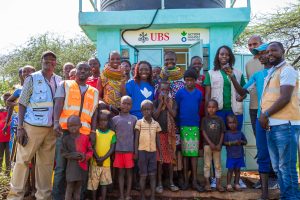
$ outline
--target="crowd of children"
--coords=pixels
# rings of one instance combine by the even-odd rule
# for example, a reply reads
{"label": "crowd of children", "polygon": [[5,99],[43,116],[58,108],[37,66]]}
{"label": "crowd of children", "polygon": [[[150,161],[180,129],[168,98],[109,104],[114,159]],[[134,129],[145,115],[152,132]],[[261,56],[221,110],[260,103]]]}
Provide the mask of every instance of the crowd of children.
{"label": "crowd of children", "polygon": [[[229,191],[240,191],[240,171],[245,165],[243,146],[247,144],[246,136],[241,132],[242,120],[242,113],[236,92],[228,92],[230,88],[234,90],[223,68],[233,67],[234,57],[230,48],[224,45],[218,49],[215,59],[215,69],[208,72],[206,76],[200,74],[203,65],[201,57],[196,56],[191,59],[190,67],[185,71],[176,66],[176,54],[171,51],[166,52],[164,58],[164,68],[153,67],[146,61],[141,61],[134,66],[132,79],[130,77],[131,65],[130,61],[121,61],[120,55],[117,51],[110,52],[109,61],[100,75],[100,61],[96,58],[92,58],[88,61],[93,73],[86,83],[98,89],[100,98],[104,102],[97,108],[97,128],[94,134],[89,135],[80,134],[81,122],[79,116],[73,115],[67,119],[67,129],[69,133],[62,137],[62,149],[58,154],[67,159],[66,174],[66,188],[65,199],[82,199],[81,190],[86,189],[92,191],[91,199],[98,200],[98,188],[101,187],[101,199],[106,200],[107,186],[111,185],[114,181],[118,182],[120,200],[130,200],[132,185],[139,181],[140,199],[144,200],[148,176],[151,191],[150,200],[155,199],[155,193],[162,193],[164,189],[164,178],[168,180],[167,188],[174,192],[191,188],[199,192],[212,190],[210,182],[211,177],[216,177],[216,190],[220,192]],[[226,146],[227,156],[226,160],[227,176],[227,185],[224,190],[221,181],[222,174],[221,161],[221,154],[222,146]],[[204,153],[204,166],[203,170],[205,181],[204,189],[199,183],[197,175],[199,153],[202,149]],[[76,72],[72,63],[68,63],[64,69],[66,73],[65,78],[72,80]],[[242,87],[245,83],[243,75],[237,70],[232,70]],[[0,140],[2,153],[6,147],[8,141]],[[9,131],[0,132],[0,139]],[[168,170],[167,177],[163,175],[164,168]],[[12,102],[16,105],[16,97],[12,96]],[[27,70],[26,66],[22,70],[23,74]],[[234,173],[234,184],[232,187],[232,179]],[[114,174],[118,174],[118,178],[114,178]],[[0,158],[1,163],[3,157],[1,153]],[[30,72],[22,77],[26,78]],[[1,119],[7,117],[0,115]],[[225,79],[221,84],[220,79]],[[7,111],[1,109],[1,113]],[[232,94],[236,95],[232,99]]]}

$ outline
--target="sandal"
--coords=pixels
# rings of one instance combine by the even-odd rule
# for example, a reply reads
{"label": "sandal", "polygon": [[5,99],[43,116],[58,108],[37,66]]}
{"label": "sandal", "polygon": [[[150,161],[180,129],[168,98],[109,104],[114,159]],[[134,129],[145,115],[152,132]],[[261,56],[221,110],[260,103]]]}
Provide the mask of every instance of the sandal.
{"label": "sandal", "polygon": [[227,185],[226,190],[229,192],[234,192],[233,187],[232,189],[232,185]]}
{"label": "sandal", "polygon": [[173,192],[179,191],[179,188],[173,184],[172,183],[169,187],[169,189]]}
{"label": "sandal", "polygon": [[235,184],[234,189],[236,191],[241,191],[240,185],[239,184]]}
{"label": "sandal", "polygon": [[155,190],[156,192],[156,193],[160,194],[163,193],[163,186],[161,185],[159,186],[157,186]]}

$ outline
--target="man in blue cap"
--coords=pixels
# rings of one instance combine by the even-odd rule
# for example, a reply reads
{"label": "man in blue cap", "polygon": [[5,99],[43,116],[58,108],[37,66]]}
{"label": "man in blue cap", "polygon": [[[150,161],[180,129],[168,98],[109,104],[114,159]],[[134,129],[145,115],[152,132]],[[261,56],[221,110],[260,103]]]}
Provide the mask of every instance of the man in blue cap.
{"label": "man in blue cap", "polygon": [[[264,81],[265,77],[268,75],[268,71],[271,67],[268,58],[267,50],[268,44],[262,44],[258,47],[253,49],[252,52],[255,56],[257,56],[260,62],[264,67],[264,69],[255,73],[251,76],[249,80],[243,88],[239,85],[234,76],[234,74],[229,71],[226,72],[230,77],[239,95],[243,96],[245,97],[255,86],[257,93],[257,98],[258,108],[260,108],[261,99],[263,91]],[[267,144],[266,131],[267,130],[263,129],[258,121],[261,113],[261,109],[258,109],[256,121],[256,135],[257,155],[257,159],[258,169],[260,176],[260,181],[261,185],[262,193],[261,199],[268,199],[268,178],[271,171],[271,163]]]}

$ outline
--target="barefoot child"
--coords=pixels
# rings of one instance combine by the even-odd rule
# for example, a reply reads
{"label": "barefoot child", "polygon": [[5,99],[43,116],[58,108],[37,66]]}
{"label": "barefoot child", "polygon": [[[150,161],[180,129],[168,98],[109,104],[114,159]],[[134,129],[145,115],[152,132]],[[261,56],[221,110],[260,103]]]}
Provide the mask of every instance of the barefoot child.
{"label": "barefoot child", "polygon": [[110,157],[115,149],[116,139],[115,132],[108,128],[108,123],[110,116],[110,112],[107,110],[100,110],[98,114],[98,127],[96,131],[95,138],[92,138],[93,144],[93,149],[94,155],[90,166],[89,175],[88,186],[88,190],[92,190],[93,196],[93,200],[97,200],[97,189],[100,184],[101,186],[101,190],[102,200],[105,200],[106,198],[107,185],[111,184],[112,182],[110,164]]}
{"label": "barefoot child", "polygon": [[234,188],[236,191],[240,191],[239,178],[240,180],[240,168],[245,166],[243,145],[247,145],[247,141],[246,138],[242,132],[237,129],[238,125],[238,121],[236,116],[234,115],[228,115],[226,119],[227,125],[229,129],[225,134],[224,139],[224,143],[226,147],[227,154],[226,167],[228,168],[227,177],[227,191],[232,192],[233,190],[231,183],[232,176],[234,171],[235,176],[234,183]]}
{"label": "barefoot child", "polygon": [[[169,96],[170,88],[170,83],[166,81],[161,81],[160,85],[158,90],[159,96],[158,100],[155,100],[154,103],[155,110],[153,115],[155,120],[157,120],[163,130],[159,134],[160,146],[162,153],[163,159],[163,163],[168,165],[169,171],[169,189],[174,192],[180,190],[175,185],[173,181],[173,163],[175,162],[176,140],[176,127],[174,118],[176,117],[177,111],[177,105],[175,100]],[[158,161],[158,183],[156,189],[156,193],[163,193],[162,176],[162,163]],[[159,157],[158,153],[157,155],[158,159]]]}
{"label": "barefoot child", "polygon": [[134,155],[134,129],[137,119],[137,118],[129,113],[132,106],[132,101],[131,97],[127,96],[122,96],[121,101],[120,114],[112,118],[113,128],[116,132],[117,142],[116,141],[115,157],[113,165],[116,168],[118,168],[118,178],[119,182],[120,200],[124,200],[124,183],[125,171],[127,175],[127,182],[126,180],[127,189],[126,196],[125,200],[129,200],[131,199],[130,195],[131,191],[132,179],[132,168],[134,167],[134,163],[133,159]]}
{"label": "barefoot child", "polygon": [[135,156],[138,161],[140,176],[141,200],[145,200],[145,191],[146,179],[148,175],[150,177],[151,193],[151,200],[155,199],[156,174],[157,168],[156,157],[157,149],[160,156],[160,161],[162,157],[160,149],[159,137],[157,135],[161,130],[159,123],[155,121],[152,117],[153,109],[153,104],[150,100],[145,100],[141,103],[141,107],[143,118],[137,121],[135,128],[136,132],[135,143]]}
{"label": "barefoot child", "polygon": [[63,146],[61,151],[63,158],[64,156],[67,160],[66,177],[67,185],[65,197],[66,200],[79,200],[80,198],[81,189],[83,182],[85,179],[88,168],[88,164],[87,161],[92,157],[93,153],[89,139],[89,137],[83,134],[80,134],[79,130],[81,127],[80,117],[73,115],[68,118],[67,123],[68,130],[70,134],[63,137]]}
{"label": "barefoot child", "polygon": [[188,69],[184,74],[185,88],[180,89],[176,94],[175,98],[178,106],[178,117],[180,129],[181,146],[182,150],[184,175],[185,183],[182,189],[185,190],[189,188],[188,167],[189,160],[191,162],[192,176],[192,188],[202,193],[203,189],[197,182],[197,161],[199,150],[199,136],[200,138],[199,130],[200,118],[199,114],[200,104],[202,99],[202,95],[200,91],[195,88],[195,83],[198,77],[194,69]]}
{"label": "barefoot child", "polygon": [[203,134],[204,140],[204,166],[205,188],[206,191],[211,191],[210,180],[209,182],[212,159],[214,163],[216,182],[216,189],[220,192],[224,192],[224,188],[221,185],[221,151],[224,135],[225,129],[225,125],[222,119],[215,114],[218,109],[218,104],[216,100],[212,99],[207,102],[207,111],[208,115],[202,119],[201,129]]}

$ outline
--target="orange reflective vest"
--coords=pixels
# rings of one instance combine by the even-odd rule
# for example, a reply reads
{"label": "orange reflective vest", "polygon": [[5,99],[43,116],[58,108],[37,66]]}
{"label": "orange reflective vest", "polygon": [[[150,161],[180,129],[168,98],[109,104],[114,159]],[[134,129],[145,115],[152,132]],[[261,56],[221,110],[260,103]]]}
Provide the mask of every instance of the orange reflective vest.
{"label": "orange reflective vest", "polygon": [[82,126],[80,129],[80,133],[82,134],[89,135],[91,130],[91,125],[92,117],[97,107],[98,103],[98,98],[99,94],[98,90],[93,87],[89,86],[85,92],[81,94],[80,88],[76,81],[74,80],[66,80],[68,81],[64,81],[65,97],[65,99],[63,109],[60,117],[59,122],[62,128],[63,129],[67,130],[67,120],[71,115],[75,115],[79,116],[81,120]]}

